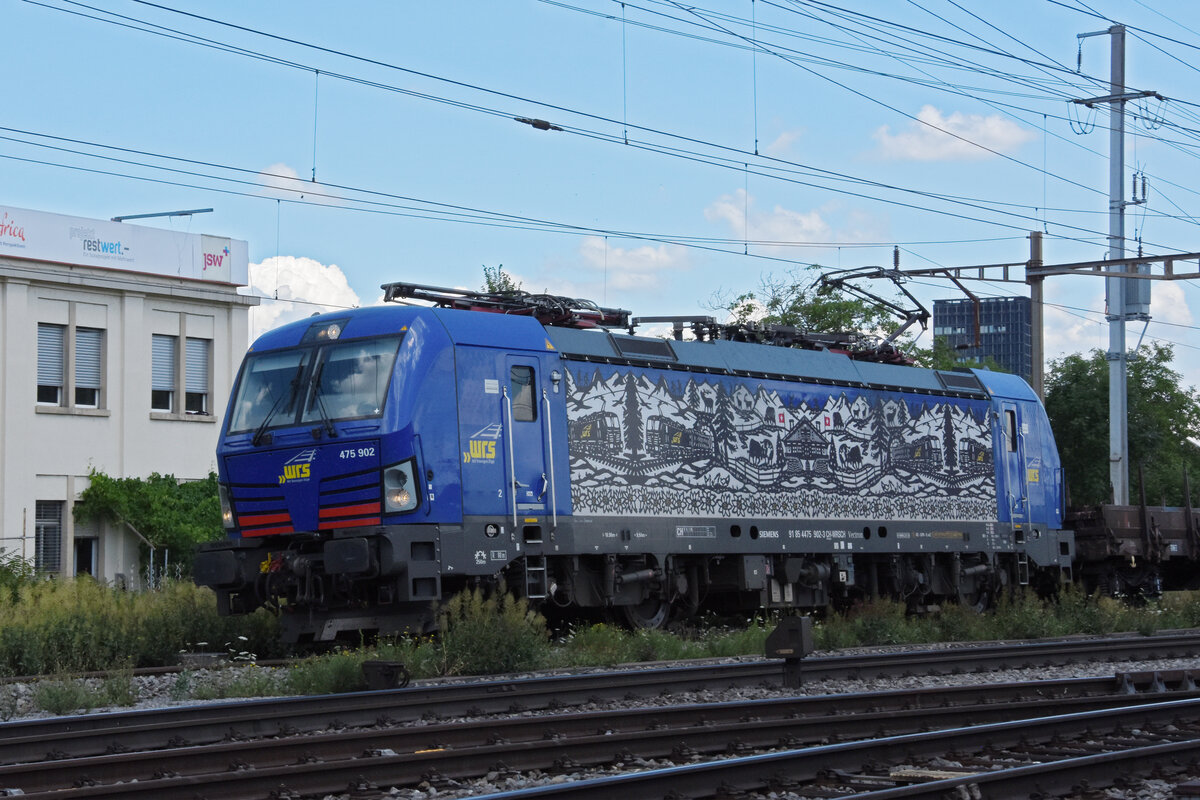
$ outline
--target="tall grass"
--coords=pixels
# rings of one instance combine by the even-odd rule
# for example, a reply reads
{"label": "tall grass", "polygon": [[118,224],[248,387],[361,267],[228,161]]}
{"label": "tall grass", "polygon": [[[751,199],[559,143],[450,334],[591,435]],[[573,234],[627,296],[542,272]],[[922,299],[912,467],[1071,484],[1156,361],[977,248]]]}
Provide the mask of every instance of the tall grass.
{"label": "tall grass", "polygon": [[263,658],[281,653],[274,619],[263,612],[245,617],[219,618],[213,593],[188,582],[168,582],[158,591],[125,592],[84,577],[68,580],[51,580],[24,584],[11,594],[0,592],[0,676],[35,675],[173,664],[182,650],[226,650],[232,642],[243,642]]}
{"label": "tall grass", "polygon": [[[179,696],[199,698],[342,692],[366,688],[361,665],[366,660],[400,661],[414,678],[508,673],[545,667],[614,666],[627,663],[694,658],[761,656],[778,619],[768,615],[719,624],[709,621],[669,631],[631,631],[606,623],[578,624],[551,640],[544,618],[523,601],[505,593],[469,592],[455,597],[438,609],[441,635],[386,640],[305,659],[286,669],[235,675],[201,684],[186,673],[178,681]],[[13,594],[0,593],[0,675],[63,675],[175,663],[181,650],[221,651],[239,661],[247,651],[266,658],[284,654],[272,617],[262,614],[232,618],[217,617],[213,593],[188,583],[170,583],[158,591],[135,593],[116,590],[88,579],[26,583]],[[1004,599],[995,610],[981,614],[954,605],[921,617],[908,616],[903,604],[880,600],[817,619],[812,630],[818,652],[860,646],[1056,637],[1073,634],[1142,633],[1200,626],[1200,592],[1174,593],[1154,603],[1133,605],[1068,589],[1052,604],[1027,594]],[[46,683],[43,700],[50,706],[85,705],[60,678]],[[123,677],[104,689],[103,704],[125,702],[130,682]],[[12,703],[0,696],[0,719]]]}

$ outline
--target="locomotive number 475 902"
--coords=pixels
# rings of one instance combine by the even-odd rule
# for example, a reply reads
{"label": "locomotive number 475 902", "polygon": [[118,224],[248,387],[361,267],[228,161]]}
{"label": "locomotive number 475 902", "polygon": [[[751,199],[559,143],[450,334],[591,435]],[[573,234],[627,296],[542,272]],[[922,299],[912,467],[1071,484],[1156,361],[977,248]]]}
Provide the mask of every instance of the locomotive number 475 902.
{"label": "locomotive number 475 902", "polygon": [[349,459],[363,457],[373,457],[376,452],[376,447],[364,447],[362,448],[356,448],[342,449],[339,453],[339,458],[344,459]]}

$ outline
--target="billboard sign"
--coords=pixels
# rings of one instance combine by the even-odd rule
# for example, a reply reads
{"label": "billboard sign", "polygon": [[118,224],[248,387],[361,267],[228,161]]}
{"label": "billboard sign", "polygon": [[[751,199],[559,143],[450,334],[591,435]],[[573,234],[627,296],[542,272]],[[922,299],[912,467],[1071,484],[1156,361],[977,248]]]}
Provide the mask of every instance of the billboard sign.
{"label": "billboard sign", "polygon": [[246,242],[223,237],[178,232],[118,222],[89,219],[4,206],[0,206],[0,256],[96,267],[232,284],[243,286],[248,285],[248,248]]}

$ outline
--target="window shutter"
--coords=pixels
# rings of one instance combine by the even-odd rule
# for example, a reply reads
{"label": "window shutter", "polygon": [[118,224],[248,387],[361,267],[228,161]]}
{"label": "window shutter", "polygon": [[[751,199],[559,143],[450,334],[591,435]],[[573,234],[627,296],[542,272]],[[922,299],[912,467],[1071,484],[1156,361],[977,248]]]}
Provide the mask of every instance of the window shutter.
{"label": "window shutter", "polygon": [[60,501],[35,501],[35,565],[38,570],[45,572],[56,572],[60,570],[61,564],[62,516],[64,503]]}
{"label": "window shutter", "polygon": [[85,328],[76,328],[75,378],[76,388],[95,389],[101,389],[101,356],[103,331],[99,329]]}
{"label": "window shutter", "polygon": [[176,357],[175,344],[177,337],[173,336],[154,334],[152,338],[152,389],[158,391],[174,391],[176,376]]}
{"label": "window shutter", "polygon": [[185,343],[186,351],[186,391],[193,393],[207,393],[209,385],[209,339],[187,338]]}
{"label": "window shutter", "polygon": [[48,324],[38,324],[38,356],[37,379],[38,385],[63,387],[64,383],[65,368],[64,353],[64,326]]}

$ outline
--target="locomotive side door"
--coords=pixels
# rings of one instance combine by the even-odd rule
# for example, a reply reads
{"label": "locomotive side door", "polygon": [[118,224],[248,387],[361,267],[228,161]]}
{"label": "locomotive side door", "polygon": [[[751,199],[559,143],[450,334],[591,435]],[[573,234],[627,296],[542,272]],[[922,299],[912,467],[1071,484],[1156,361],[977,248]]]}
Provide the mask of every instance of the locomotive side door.
{"label": "locomotive side door", "polygon": [[547,463],[546,418],[547,409],[543,403],[543,365],[535,356],[508,356],[502,378],[502,417],[508,513],[515,529],[521,529],[528,522],[537,525],[542,523],[541,517],[548,515],[552,477]]}
{"label": "locomotive side door", "polygon": [[1003,462],[1004,488],[1011,521],[1016,524],[1029,521],[1029,512],[1024,453],[1024,440],[1018,406],[1014,403],[1002,402],[1000,413],[1000,427],[1001,439],[1000,456]]}

